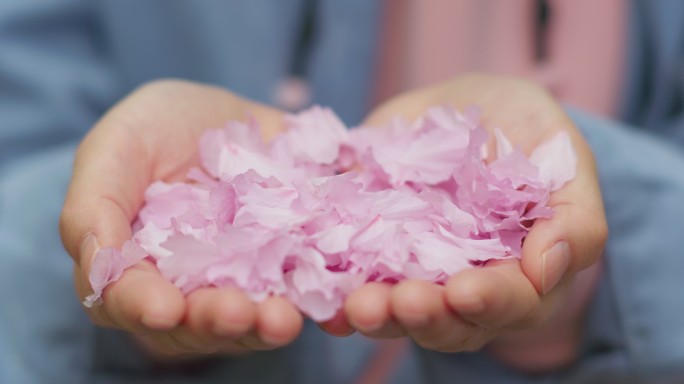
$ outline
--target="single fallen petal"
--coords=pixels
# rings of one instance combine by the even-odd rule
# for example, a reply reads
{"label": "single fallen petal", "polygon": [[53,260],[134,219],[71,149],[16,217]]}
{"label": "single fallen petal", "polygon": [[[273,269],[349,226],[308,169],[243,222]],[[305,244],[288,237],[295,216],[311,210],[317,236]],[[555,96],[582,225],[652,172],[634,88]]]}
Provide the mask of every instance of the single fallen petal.
{"label": "single fallen petal", "polygon": [[86,297],[83,304],[89,308],[100,302],[103,291],[105,287],[119,279],[125,270],[147,257],[147,253],[133,241],[127,241],[123,245],[121,250],[110,247],[99,250],[94,257],[89,276],[89,281],[94,292]]}
{"label": "single fallen petal", "polygon": [[577,157],[573,149],[568,132],[562,131],[548,141],[542,144],[535,149],[530,156],[530,162],[539,168],[539,173],[538,180],[545,185],[552,191],[558,189],[573,178],[576,172],[577,161]]}
{"label": "single fallen petal", "polygon": [[290,115],[285,118],[288,129],[283,135],[289,149],[295,158],[320,164],[331,164],[337,160],[341,145],[347,142],[349,136],[346,127],[342,122],[330,109],[315,106],[296,115]]}
{"label": "single fallen petal", "polygon": [[252,118],[246,122],[234,121],[228,122],[224,128],[220,129],[208,129],[199,140],[199,146],[202,166],[208,171],[210,175],[216,178],[220,178],[220,174],[221,155],[225,147],[232,144],[236,144],[248,150],[255,152],[263,152],[265,148],[259,133],[259,127],[255,120]]}

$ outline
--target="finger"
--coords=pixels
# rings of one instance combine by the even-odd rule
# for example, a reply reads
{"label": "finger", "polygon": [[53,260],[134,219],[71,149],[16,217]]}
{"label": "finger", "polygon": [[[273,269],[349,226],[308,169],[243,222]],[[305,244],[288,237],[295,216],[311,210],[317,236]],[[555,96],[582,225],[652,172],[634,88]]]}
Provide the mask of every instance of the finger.
{"label": "finger", "polygon": [[518,329],[536,325],[544,321],[550,314],[551,308],[543,307],[536,289],[522,271],[519,260],[505,260],[491,263],[482,268],[472,269],[461,271],[450,278],[445,285],[445,295],[448,306],[462,318],[483,328],[495,329]]}
{"label": "finger", "polygon": [[554,211],[553,218],[536,220],[524,242],[522,253],[522,269],[540,294],[546,294],[567,276],[570,276],[598,261],[603,250],[608,234],[608,229],[593,156],[589,147],[568,119],[566,130],[569,134],[578,159],[576,177],[559,190],[552,193],[549,205]]}
{"label": "finger", "polygon": [[235,342],[237,338],[245,336],[255,327],[256,319],[256,306],[241,292],[236,289],[224,288],[202,288],[191,293],[187,299],[187,312],[184,323],[180,326],[167,332],[157,332],[153,334],[152,339],[160,351],[167,354],[210,353],[219,351],[236,353],[242,350]]}
{"label": "finger", "polygon": [[128,269],[119,280],[107,287],[103,293],[103,301],[100,309],[105,317],[116,327],[133,332],[140,332],[150,330],[169,330],[175,328],[183,319],[186,308],[185,298],[178,288],[162,277],[154,265],[148,261],[142,261]]}
{"label": "finger", "polygon": [[117,141],[122,141],[118,133],[112,135],[112,142],[106,143],[101,136],[91,132],[79,147],[74,165],[74,171],[60,221],[60,229],[64,246],[77,264],[81,265],[84,273],[88,275],[92,260],[98,248],[103,247],[119,246],[126,240],[131,238],[130,224],[142,202],[144,190],[149,180],[137,170],[150,168],[138,142],[130,140],[124,145],[118,145]]}
{"label": "finger", "polygon": [[[61,219],[60,226],[65,247],[75,260],[77,266],[75,278],[81,294],[85,291],[90,291],[88,279],[91,263],[100,247],[119,246],[131,237],[130,223],[135,215],[143,195],[144,184],[134,171],[129,174],[123,170],[146,165],[127,163],[132,159],[141,157],[134,146],[123,149],[115,155],[107,155],[102,144],[92,146],[93,141],[86,140],[79,151],[81,157],[76,160],[74,174]],[[118,281],[109,286],[103,294],[103,305],[89,312],[100,321],[130,331],[139,331],[146,328],[157,329],[171,329],[181,320],[184,309],[184,299],[176,287],[162,278],[154,266],[145,261],[127,270]],[[98,156],[91,152],[96,148],[103,148],[104,155]]]}
{"label": "finger", "polygon": [[398,284],[393,290],[391,300],[392,312],[397,321],[407,332],[410,337],[419,345],[427,349],[445,352],[470,351],[481,348],[488,339],[485,332],[477,327],[462,320],[445,305],[444,287],[424,281],[405,281]]}
{"label": "finger", "polygon": [[188,313],[186,319],[186,323],[189,329],[198,334],[210,338],[235,338],[243,335],[255,327],[257,313],[255,304],[241,291],[231,288],[202,288],[188,295]]}
{"label": "finger", "polygon": [[237,343],[248,349],[261,350],[267,350],[287,345],[295,339],[299,334],[303,326],[303,319],[301,314],[292,304],[282,297],[270,297],[257,305],[257,311],[256,328],[251,332],[245,336],[237,339]]}
{"label": "finger", "polygon": [[344,311],[351,325],[357,330],[367,336],[375,338],[392,338],[404,336],[405,332],[392,317],[390,302],[393,287],[389,284],[372,282],[366,284],[350,294],[345,303]]}
{"label": "finger", "polygon": [[549,302],[563,303],[555,308],[547,321],[534,327],[504,334],[497,338],[487,346],[488,352],[507,364],[527,372],[553,371],[569,365],[578,358],[581,347],[583,328],[584,323],[582,317],[588,306],[600,273],[600,265],[596,264],[580,272],[573,279],[562,300],[553,297],[566,289],[554,289],[551,294],[542,297],[542,306],[550,307]]}
{"label": "finger", "polygon": [[189,296],[189,313],[185,324],[169,332],[157,332],[150,335],[158,351],[167,355],[190,354],[203,354],[219,352],[235,354],[255,350],[268,350],[289,344],[300,333],[303,323],[301,315],[290,303],[279,297],[269,298],[255,306],[243,293],[236,290],[207,288],[195,292]]}
{"label": "finger", "polygon": [[554,211],[552,218],[537,220],[532,227],[523,245],[522,254],[522,269],[540,294],[547,294],[566,277],[586,268],[598,261],[603,251],[608,230],[600,200],[600,195],[578,171],[578,178],[565,189],[557,191],[550,203]]}
{"label": "finger", "polygon": [[[115,325],[99,305],[95,305],[90,308],[85,308],[86,312],[93,323],[103,327],[115,327]],[[83,275],[80,267],[76,264],[74,264],[73,273],[74,277],[74,287],[78,298],[84,298],[93,292],[92,291],[87,281],[80,277]]]}
{"label": "finger", "polygon": [[[135,171],[128,175],[123,169],[134,167],[129,161],[139,156],[135,144],[121,149],[123,153],[107,154],[115,148],[98,142],[89,135],[82,144],[76,158],[72,180],[60,220],[60,230],[65,248],[75,261],[74,278],[81,301],[92,292],[89,281],[90,268],[94,258],[100,247],[118,247],[132,236],[130,226],[143,194],[143,185],[135,176]],[[118,327],[132,331],[142,329],[143,308],[148,302],[152,302],[166,291],[176,291],[160,280],[157,272],[147,268],[129,277],[125,272],[114,290],[114,284],[107,288],[103,294],[104,305],[91,308],[87,312],[97,324],[113,327]],[[157,303],[152,303],[153,313],[148,321],[155,327],[159,326],[151,318],[161,317],[167,319],[161,323],[174,323],[178,311],[182,311],[182,304],[172,297],[169,303],[164,299],[160,302],[168,304],[168,312],[156,308]],[[122,292],[133,292],[132,297],[126,300],[126,309],[117,308],[110,302]],[[102,157],[96,154],[93,145],[103,147]],[[150,280],[145,283],[139,277],[140,273],[150,276]],[[121,158],[121,162],[111,160]],[[112,290],[119,293],[112,295]]]}
{"label": "finger", "polygon": [[[132,267],[130,275],[126,271],[121,279],[106,289],[103,294],[103,304],[94,306],[85,310],[95,324],[102,326],[122,329],[133,332],[147,332],[153,330],[166,330],[174,328],[182,319],[185,311],[185,300],[176,287],[160,277],[155,268],[145,261],[139,265]],[[83,298],[92,292],[85,279],[75,277],[74,282],[78,297]],[[82,273],[79,266],[74,265],[74,276],[80,276]]]}

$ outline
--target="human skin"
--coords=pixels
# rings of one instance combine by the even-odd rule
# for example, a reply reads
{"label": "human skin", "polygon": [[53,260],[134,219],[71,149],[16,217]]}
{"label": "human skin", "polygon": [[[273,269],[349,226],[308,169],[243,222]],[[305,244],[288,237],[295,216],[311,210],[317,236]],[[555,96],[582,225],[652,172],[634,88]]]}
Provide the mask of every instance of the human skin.
{"label": "human skin", "polygon": [[[562,130],[568,132],[578,157],[577,175],[570,183],[552,194],[549,204],[556,211],[551,219],[536,220],[524,243],[521,260],[493,261],[484,268],[466,270],[452,276],[443,287],[419,281],[405,281],[393,286],[376,283],[368,284],[350,295],[345,306],[346,318],[352,327],[372,337],[386,338],[407,335],[424,348],[446,352],[473,351],[487,346],[493,355],[512,367],[531,372],[541,372],[560,368],[575,360],[579,346],[582,320],[598,275],[598,264],[608,233],[593,156],[586,142],[563,110],[544,90],[529,82],[516,79],[475,75],[467,75],[427,88],[405,94],[386,102],[367,118],[364,125],[377,126],[398,115],[412,121],[433,105],[448,104],[460,109],[475,105],[482,109],[483,125],[489,130],[499,127],[513,144],[528,155],[537,146]],[[572,284],[576,274],[583,270],[580,284]],[[488,153],[495,153],[491,134]]]}
{"label": "human skin", "polygon": [[[457,273],[443,286],[417,281],[405,281],[394,286],[371,283],[351,294],[337,318],[320,326],[332,334],[342,335],[357,331],[376,338],[408,336],[424,348],[452,352],[479,349],[492,341],[504,340],[512,331],[537,329],[549,319],[568,298],[573,275],[599,261],[607,231],[593,158],[588,146],[561,108],[542,90],[526,81],[469,74],[432,87],[401,95],[378,108],[365,122],[376,127],[397,114],[411,121],[435,104],[450,104],[462,109],[472,104],[481,107],[486,128],[500,127],[511,141],[526,153],[561,130],[568,131],[579,159],[576,178],[551,196],[554,218],[536,221],[524,244],[522,259],[488,263],[486,267]],[[74,280],[79,300],[90,293],[88,275],[94,254],[100,247],[117,246],[131,237],[130,224],[142,204],[145,188],[154,180],[182,180],[189,168],[198,164],[197,141],[204,128],[221,126],[227,121],[253,116],[261,125],[266,141],[282,130],[280,111],[242,98],[219,88],[179,81],[160,81],[143,86],[110,110],[91,131],[77,150],[73,176],[60,222],[64,246],[75,261]],[[125,271],[121,278],[104,291],[103,304],[86,310],[95,323],[138,334],[152,350],[167,354],[233,352],[278,348],[294,340],[301,330],[303,317],[292,304],[276,296],[256,305],[236,289],[203,288],[185,296],[161,275],[150,262],[144,261]],[[574,325],[581,321],[584,306],[579,306],[561,322]],[[497,355],[506,360],[505,348]]]}
{"label": "human skin", "polygon": [[[142,86],[111,109],[90,131],[77,150],[72,178],[61,218],[60,227],[65,247],[74,260],[74,280],[78,297],[82,300],[90,291],[88,277],[94,254],[101,247],[119,246],[132,235],[130,225],[142,204],[145,189],[153,180],[182,181],[190,168],[198,164],[197,142],[205,128],[222,126],[227,121],[244,119],[251,115],[261,124],[264,138],[273,137],[281,128],[282,112],[247,100],[219,88],[173,80],[164,80]],[[193,353],[228,352],[277,348],[290,342],[300,333],[303,318],[296,308],[284,299],[274,297],[256,305],[237,289],[200,289],[185,297],[178,288],[163,278],[151,262],[143,261],[124,272],[121,278],[104,292],[102,305],[86,310],[97,325],[121,329],[136,334],[153,351],[169,355]]]}

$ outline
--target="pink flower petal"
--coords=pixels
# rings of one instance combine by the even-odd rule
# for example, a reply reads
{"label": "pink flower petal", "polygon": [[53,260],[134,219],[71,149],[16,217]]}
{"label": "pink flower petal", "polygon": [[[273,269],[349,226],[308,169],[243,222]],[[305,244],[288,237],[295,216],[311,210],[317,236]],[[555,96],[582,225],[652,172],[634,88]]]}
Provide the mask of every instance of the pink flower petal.
{"label": "pink flower petal", "polygon": [[146,202],[132,226],[134,240],[125,244],[121,253],[113,249],[101,250],[93,263],[90,279],[95,292],[83,303],[90,306],[98,300],[106,286],[120,277],[124,270],[147,256],[165,277],[187,294],[201,287],[231,287],[240,289],[255,302],[274,295],[284,296],[315,321],[329,320],[340,310],[348,294],[369,280],[393,283],[407,279],[420,279],[442,284],[457,271],[483,265],[487,260],[520,257],[523,241],[535,219],[552,217],[548,203],[551,193],[575,176],[576,160],[568,135],[563,132],[535,150],[529,159],[496,129],[496,159],[486,159],[487,132],[480,124],[478,109],[470,109],[462,113],[447,107],[432,108],[413,124],[396,118],[384,128],[347,130],[329,109],[317,108],[285,118],[286,132],[264,145],[254,121],[246,123],[233,122],[219,130],[209,130],[199,142],[202,170],[195,168],[188,173],[189,183],[153,183],[145,194]]}
{"label": "pink flower petal", "polygon": [[221,176],[220,169],[222,153],[225,147],[234,144],[251,151],[256,152],[263,152],[265,148],[262,142],[259,132],[259,127],[254,119],[250,119],[247,123],[236,121],[229,122],[223,129],[215,129],[207,130],[204,135],[200,138],[199,144],[202,166],[208,171],[211,176],[218,178]]}
{"label": "pink flower petal", "polygon": [[348,141],[348,133],[344,124],[330,109],[315,106],[296,115],[286,116],[285,121],[288,126],[288,130],[283,137],[289,149],[295,158],[319,164],[332,164],[338,157],[340,146]]}
{"label": "pink flower petal", "polygon": [[329,254],[340,253],[348,250],[350,245],[350,240],[352,237],[358,230],[356,226],[349,224],[339,224],[315,234],[312,239],[316,240],[316,247],[322,252]]}
{"label": "pink flower petal", "polygon": [[217,172],[218,178],[222,181],[230,181],[235,177],[245,173],[250,170],[254,171],[259,175],[266,178],[274,176],[284,180],[290,180],[293,176],[292,170],[281,166],[279,163],[273,160],[266,155],[251,151],[236,144],[228,143],[221,148],[218,161]]}
{"label": "pink flower petal", "polygon": [[545,185],[552,191],[558,189],[573,178],[576,172],[577,158],[572,146],[568,133],[564,131],[559,133],[551,139],[536,148],[530,156],[530,162],[539,168],[539,173],[538,180]]}
{"label": "pink flower petal", "polygon": [[155,182],[148,189],[145,194],[146,205],[139,212],[140,219],[144,222],[154,222],[157,227],[164,229],[170,227],[172,218],[192,211],[201,214],[208,218],[212,216],[209,200],[209,196],[210,190],[202,186],[180,183],[169,184],[161,182]]}
{"label": "pink flower petal", "polygon": [[89,308],[100,302],[102,293],[105,287],[119,279],[124,271],[126,269],[144,259],[147,255],[145,251],[132,241],[128,241],[123,244],[121,251],[110,247],[99,250],[94,257],[89,276],[89,281],[93,289],[94,293],[86,297],[83,304]]}

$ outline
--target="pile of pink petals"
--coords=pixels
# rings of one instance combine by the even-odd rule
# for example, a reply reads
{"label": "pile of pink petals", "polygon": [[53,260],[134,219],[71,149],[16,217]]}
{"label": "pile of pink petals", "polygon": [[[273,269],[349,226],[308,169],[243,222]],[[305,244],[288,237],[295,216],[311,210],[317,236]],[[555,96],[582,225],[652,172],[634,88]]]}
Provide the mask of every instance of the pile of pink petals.
{"label": "pile of pink petals", "polygon": [[576,160],[568,135],[564,131],[537,148],[528,158],[508,141],[500,131],[495,131],[496,160],[486,163],[487,132],[480,124],[476,108],[462,113],[449,107],[434,107],[413,124],[399,119],[384,127],[348,130],[330,109],[315,107],[284,119],[287,130],[268,144],[263,144],[256,122],[231,122],[223,129],[208,130],[198,143],[202,167],[190,170],[187,183],[156,182],[146,191],[146,202],[133,226],[134,237],[120,249],[105,248],[96,255],[89,279],[95,292],[84,301],[89,306],[99,301],[104,287],[118,279],[125,269],[146,258],[155,264],[163,277],[187,294],[201,287],[238,287],[256,302],[272,295],[284,296],[316,322],[333,318],[349,293],[369,281],[395,282],[410,278],[442,283],[453,273],[482,265],[488,260],[521,257],[521,244],[535,218],[550,218],[549,194],[574,177]]}

